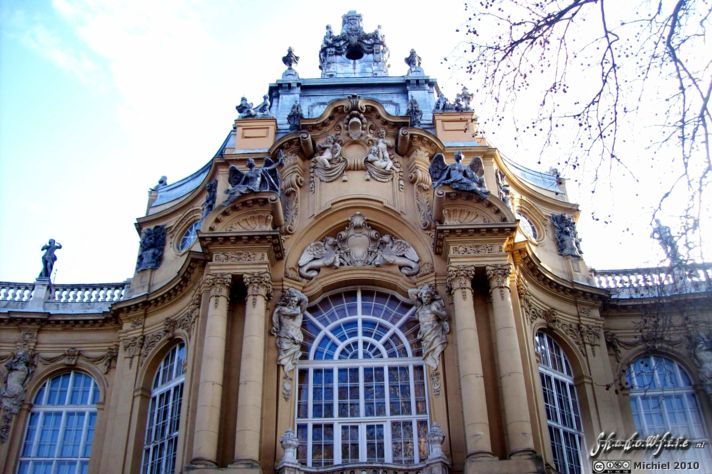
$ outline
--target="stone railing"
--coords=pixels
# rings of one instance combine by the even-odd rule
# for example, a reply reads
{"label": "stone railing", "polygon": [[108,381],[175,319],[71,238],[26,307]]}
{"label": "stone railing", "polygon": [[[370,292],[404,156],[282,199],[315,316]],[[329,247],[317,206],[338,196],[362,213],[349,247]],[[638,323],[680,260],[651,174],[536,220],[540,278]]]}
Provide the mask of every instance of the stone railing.
{"label": "stone railing", "polygon": [[609,290],[613,298],[648,298],[662,296],[671,296],[677,294],[686,294],[712,291],[712,263],[689,264],[683,267],[673,268],[668,267],[640,268],[617,270],[593,270],[594,280],[598,287]]}
{"label": "stone railing", "polygon": [[50,284],[46,281],[38,280],[33,283],[0,282],[0,312],[10,311],[18,312],[75,313],[80,314],[107,312],[113,303],[123,300],[130,282],[95,284]]}
{"label": "stone railing", "polygon": [[34,285],[31,283],[0,282],[0,301],[9,301],[20,302],[29,301],[32,297]]}

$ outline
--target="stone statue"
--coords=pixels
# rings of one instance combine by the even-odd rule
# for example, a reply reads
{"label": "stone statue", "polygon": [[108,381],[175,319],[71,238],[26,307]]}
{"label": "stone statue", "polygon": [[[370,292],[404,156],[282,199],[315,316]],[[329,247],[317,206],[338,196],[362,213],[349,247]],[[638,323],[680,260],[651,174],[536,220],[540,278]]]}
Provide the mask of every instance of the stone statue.
{"label": "stone statue", "polygon": [[387,162],[392,163],[388,150],[389,143],[386,137],[386,129],[380,129],[377,134],[378,138],[376,143],[378,154],[379,160],[383,162]]}
{"label": "stone statue", "polygon": [[507,207],[511,209],[510,195],[511,191],[505,175],[501,170],[497,169],[495,174],[498,190],[499,197]]}
{"label": "stone statue", "polygon": [[341,156],[341,145],[336,140],[335,136],[327,136],[324,142],[317,145],[317,148],[321,153],[315,157],[316,166],[327,169],[331,168],[332,164],[332,161],[339,159]]}
{"label": "stone statue", "polygon": [[581,257],[582,253],[583,253],[580,247],[580,242],[575,225],[571,217],[565,214],[551,214],[551,221],[555,231],[555,236],[559,254],[565,256]]}
{"label": "stone statue", "polygon": [[263,102],[256,107],[255,110],[257,117],[270,117],[270,101],[268,95],[263,95]]}
{"label": "stone statue", "polygon": [[25,397],[25,392],[26,386],[33,373],[35,365],[34,358],[30,352],[24,349],[21,349],[13,355],[9,361],[5,363],[6,372],[0,392],[0,409],[2,412],[2,417],[0,420],[0,442],[7,441],[10,425],[14,416],[19,412]]}
{"label": "stone statue", "polygon": [[433,158],[429,169],[433,184],[433,188],[437,188],[442,186],[447,185],[456,190],[473,193],[480,197],[480,199],[485,199],[489,196],[489,192],[486,188],[483,176],[484,174],[484,167],[481,158],[477,156],[473,158],[466,168],[461,162],[464,155],[460,152],[455,152],[455,163],[447,165],[444,160],[444,156],[440,153],[436,154]]}
{"label": "stone statue", "polygon": [[319,271],[323,267],[338,267],[340,263],[339,258],[336,239],[332,237],[327,237],[322,241],[314,242],[308,245],[302,253],[298,262],[299,269],[299,273],[302,277],[310,279],[316,277]]}
{"label": "stone statue", "polygon": [[440,355],[447,347],[447,335],[449,331],[448,318],[444,303],[432,284],[426,284],[418,288],[413,288],[408,290],[409,297],[416,306],[416,316],[420,326],[418,337],[421,343],[424,363],[434,370],[438,370]]}
{"label": "stone statue", "polygon": [[253,108],[252,103],[249,103],[245,97],[242,97],[240,103],[236,108],[240,118],[251,118],[256,117],[256,113]]}
{"label": "stone statue", "polygon": [[239,170],[236,166],[230,166],[228,181],[231,187],[225,191],[228,196],[222,206],[227,206],[241,196],[249,193],[258,192],[267,192],[280,193],[280,180],[277,168],[284,165],[284,158],[282,154],[276,163],[267,156],[261,169],[256,168],[255,162],[252,158],[248,158],[247,163],[248,170],[244,173]]}
{"label": "stone statue", "polygon": [[304,117],[302,113],[302,109],[298,101],[295,101],[287,117],[287,121],[289,124],[289,130],[291,131],[298,130],[300,126],[301,121]]}
{"label": "stone statue", "polygon": [[693,358],[698,368],[700,380],[704,389],[708,396],[712,397],[712,339],[703,334],[698,334],[693,350]]}
{"label": "stone statue", "polygon": [[159,225],[152,228],[145,229],[141,238],[139,255],[137,259],[136,272],[148,269],[155,269],[159,267],[161,263],[165,244],[166,232],[164,225]]}
{"label": "stone statue", "polygon": [[437,98],[433,112],[439,112],[454,111],[454,109],[442,92],[441,93],[438,89],[437,94]]}
{"label": "stone statue", "polygon": [[393,168],[394,164],[386,152],[385,156],[381,153],[380,153],[377,145],[373,145],[369,150],[369,152],[365,159],[365,163],[369,163],[378,168],[387,171],[389,171]]}
{"label": "stone statue", "polygon": [[415,98],[411,98],[408,103],[408,106],[406,112],[410,119],[410,127],[417,127],[421,125],[421,122],[423,113],[416,99]]}
{"label": "stone statue", "polygon": [[283,294],[273,313],[271,334],[276,336],[276,343],[279,351],[277,363],[284,368],[283,394],[287,400],[291,392],[292,373],[301,355],[301,345],[303,341],[303,336],[301,327],[303,314],[306,309],[308,299],[303,293],[293,288],[287,288]]}
{"label": "stone statue", "polygon": [[419,256],[413,247],[405,241],[400,239],[395,239],[389,234],[385,234],[380,239],[377,256],[374,262],[374,266],[381,266],[388,263],[397,265],[402,273],[407,276],[411,276],[416,275],[419,271]]}
{"label": "stone statue", "polygon": [[154,190],[157,190],[166,186],[167,186],[167,176],[161,176],[156,186],[155,186]]}
{"label": "stone statue", "polygon": [[282,58],[282,62],[290,69],[292,69],[294,64],[298,64],[299,60],[299,56],[296,56],[294,52],[292,47],[290,46],[288,49],[287,55],[286,55]]}
{"label": "stone statue", "polygon": [[217,179],[213,179],[213,180],[207,183],[205,187],[207,194],[204,202],[202,206],[201,218],[205,218],[214,208],[216,202],[217,194],[217,187],[218,183]]}
{"label": "stone statue", "polygon": [[42,259],[42,269],[37,279],[50,280],[53,268],[57,258],[55,254],[56,250],[62,249],[62,245],[53,239],[49,239],[48,243],[41,248],[44,252]]}
{"label": "stone statue", "polygon": [[411,49],[409,56],[405,58],[405,63],[409,66],[408,75],[419,74],[423,74],[423,70],[421,66],[421,58],[414,49]]}
{"label": "stone statue", "polygon": [[454,107],[456,111],[461,112],[468,112],[474,110],[470,107],[470,103],[473,97],[473,95],[468,91],[467,87],[463,86],[461,93],[456,95],[455,103]]}

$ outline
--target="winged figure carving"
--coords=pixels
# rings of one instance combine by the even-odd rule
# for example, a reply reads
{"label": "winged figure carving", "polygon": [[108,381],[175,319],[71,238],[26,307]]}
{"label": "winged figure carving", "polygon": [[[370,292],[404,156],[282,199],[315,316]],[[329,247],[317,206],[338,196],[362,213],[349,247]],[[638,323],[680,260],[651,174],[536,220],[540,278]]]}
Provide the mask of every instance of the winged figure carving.
{"label": "winged figure carving", "polygon": [[381,266],[387,263],[398,265],[402,273],[408,276],[416,275],[419,271],[419,256],[413,247],[407,241],[400,239],[394,239],[391,235],[387,234],[381,237],[378,248],[378,253],[374,263],[375,266]]}
{"label": "winged figure carving", "polygon": [[322,267],[339,267],[339,262],[338,245],[336,239],[332,237],[327,237],[322,241],[314,242],[308,245],[302,253],[298,262],[299,272],[302,277],[309,278],[314,278]]}
{"label": "winged figure carving", "polygon": [[276,163],[269,157],[264,158],[264,163],[261,169],[256,168],[255,162],[251,157],[247,161],[248,170],[244,173],[234,165],[230,167],[229,171],[228,182],[230,185],[230,189],[226,190],[227,197],[222,206],[227,206],[241,196],[253,192],[270,192],[279,193],[280,189],[280,179],[277,168],[284,164],[283,152]]}
{"label": "winged figure carving", "polygon": [[468,192],[475,194],[482,199],[489,197],[489,192],[486,188],[484,177],[484,168],[482,160],[479,156],[475,156],[470,162],[468,166],[465,166],[461,163],[464,156],[461,152],[455,152],[455,162],[449,165],[445,163],[444,156],[440,153],[436,154],[433,158],[429,169],[433,184],[433,188],[437,188],[442,186],[447,185],[456,190]]}

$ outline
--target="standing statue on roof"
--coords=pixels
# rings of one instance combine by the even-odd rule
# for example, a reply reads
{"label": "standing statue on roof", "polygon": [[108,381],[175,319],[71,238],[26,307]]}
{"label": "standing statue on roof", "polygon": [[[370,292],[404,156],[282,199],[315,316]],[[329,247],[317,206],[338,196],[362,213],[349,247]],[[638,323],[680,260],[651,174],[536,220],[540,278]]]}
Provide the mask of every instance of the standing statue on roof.
{"label": "standing statue on roof", "polygon": [[460,151],[455,153],[455,162],[449,165],[445,163],[443,154],[439,153],[434,156],[429,169],[433,184],[433,188],[437,188],[442,186],[447,185],[456,190],[473,193],[485,200],[489,195],[484,179],[484,168],[482,160],[479,156],[475,156],[466,168],[461,162],[464,156]]}
{"label": "standing statue on roof", "polygon": [[42,268],[41,272],[38,277],[38,279],[46,280],[50,280],[53,268],[57,258],[55,254],[56,250],[62,249],[62,245],[53,239],[49,239],[48,243],[41,248],[44,252],[42,259]]}

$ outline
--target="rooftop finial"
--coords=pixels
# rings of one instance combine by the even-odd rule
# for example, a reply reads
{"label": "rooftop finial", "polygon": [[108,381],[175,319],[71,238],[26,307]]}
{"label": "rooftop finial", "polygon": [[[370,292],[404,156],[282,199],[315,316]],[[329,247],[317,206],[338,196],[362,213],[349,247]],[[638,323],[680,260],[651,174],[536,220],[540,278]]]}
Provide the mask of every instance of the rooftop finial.
{"label": "rooftop finial", "polygon": [[421,66],[421,62],[422,60],[420,56],[416,53],[415,49],[411,49],[409,56],[405,58],[405,62],[409,67],[407,75],[412,75],[421,74],[421,76],[424,72]]}
{"label": "rooftop finial", "polygon": [[291,78],[298,79],[299,77],[298,73],[293,69],[293,65],[298,64],[299,60],[299,56],[295,54],[292,47],[290,46],[286,55],[282,58],[282,62],[287,66],[287,70],[282,74],[282,78],[285,79]]}

